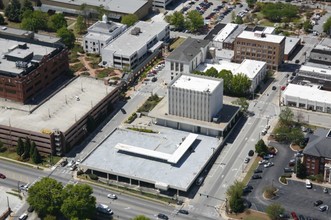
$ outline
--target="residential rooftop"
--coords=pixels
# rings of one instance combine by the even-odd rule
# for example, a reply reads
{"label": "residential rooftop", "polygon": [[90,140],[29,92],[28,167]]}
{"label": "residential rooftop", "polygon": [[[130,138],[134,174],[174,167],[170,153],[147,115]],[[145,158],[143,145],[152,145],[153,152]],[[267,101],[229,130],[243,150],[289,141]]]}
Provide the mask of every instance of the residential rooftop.
{"label": "residential rooftop", "polygon": [[127,14],[133,14],[142,7],[146,4],[148,4],[148,0],[104,0],[100,1],[92,0],[52,0],[50,1],[63,3],[80,6],[84,4],[90,5],[100,7],[98,6],[103,6],[105,10],[113,11],[115,12]]}
{"label": "residential rooftop", "polygon": [[177,163],[171,163],[165,160],[135,153],[130,153],[117,148],[118,144],[138,146],[143,149],[144,153],[155,155],[159,157],[163,155],[174,155],[183,141],[191,135],[187,132],[154,125],[152,129],[159,133],[153,134],[121,129],[117,129],[112,133],[80,164],[83,169],[89,168],[103,172],[134,179],[151,183],[162,187],[187,191],[193,183],[209,160],[213,153],[213,148],[217,148],[221,142],[217,138],[201,135],[195,135],[194,139],[190,145],[194,151],[190,151],[185,146],[185,151]]}
{"label": "residential rooftop", "polygon": [[276,35],[272,34],[266,34],[261,31],[257,31],[253,32],[249,31],[244,31],[240,34],[239,34],[237,38],[239,38],[253,40],[265,42],[275,43],[279,43],[283,41],[285,37],[283,36]]}
{"label": "residential rooftop", "polygon": [[[134,25],[129,28],[121,35],[115,39],[108,45],[103,49],[109,51],[113,51],[117,54],[120,54],[126,56],[130,56],[137,51],[146,46],[146,43],[150,41],[163,30],[169,25],[165,22],[149,22],[139,21]],[[136,30],[140,29],[140,32],[134,35],[130,32],[134,29]]]}
{"label": "residential rooftop", "polygon": [[58,129],[63,132],[67,130],[83,116],[91,110],[93,106],[99,102],[116,87],[105,86],[103,80],[98,80],[86,77],[78,77],[71,82],[50,98],[39,106],[35,105],[25,105],[3,99],[0,99],[0,124],[37,132],[41,132],[44,130],[49,130]]}
{"label": "residential rooftop", "polygon": [[313,134],[309,135],[309,141],[303,151],[303,153],[309,155],[318,157],[322,157],[331,158],[331,147],[330,149],[331,142],[330,131],[329,129],[317,128],[314,132]]}
{"label": "residential rooftop", "polygon": [[189,37],[178,47],[173,51],[170,54],[166,59],[166,60],[180,62],[185,62],[185,63],[189,62],[201,52],[201,48],[203,48],[207,46],[210,42],[209,40],[204,40],[196,39]]}
{"label": "residential rooftop", "polygon": [[209,91],[211,94],[221,83],[222,79],[218,79],[209,77],[204,77],[196,75],[186,75],[182,74],[178,79],[173,81],[169,86],[169,87],[173,87],[200,92],[204,92]]}

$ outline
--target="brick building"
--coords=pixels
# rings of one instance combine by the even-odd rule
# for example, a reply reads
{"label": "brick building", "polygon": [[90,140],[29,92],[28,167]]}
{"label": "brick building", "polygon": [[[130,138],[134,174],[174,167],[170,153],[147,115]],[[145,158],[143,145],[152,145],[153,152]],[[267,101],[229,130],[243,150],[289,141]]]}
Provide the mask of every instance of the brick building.
{"label": "brick building", "polygon": [[6,99],[18,102],[25,103],[35,95],[53,83],[55,79],[67,72],[69,68],[68,59],[68,51],[62,44],[37,40],[33,38],[26,38],[0,33],[0,51],[1,55],[0,62],[0,97]]}
{"label": "brick building", "polygon": [[281,65],[284,59],[285,37],[283,36],[268,34],[261,31],[257,31],[253,32],[249,31],[243,31],[236,39],[234,43],[234,61],[240,63],[245,59],[249,59],[262,61],[266,62],[269,69],[278,69],[279,65]]}

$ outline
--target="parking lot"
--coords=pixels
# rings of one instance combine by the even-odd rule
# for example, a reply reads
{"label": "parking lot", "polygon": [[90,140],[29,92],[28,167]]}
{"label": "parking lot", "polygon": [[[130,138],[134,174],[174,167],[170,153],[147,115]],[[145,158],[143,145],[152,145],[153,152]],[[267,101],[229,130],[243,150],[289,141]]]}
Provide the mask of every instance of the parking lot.
{"label": "parking lot", "polygon": [[[328,210],[323,212],[319,211],[319,206],[315,207],[313,203],[318,200],[322,200],[324,204],[331,206],[331,189],[328,190],[328,194],[323,192],[323,187],[313,184],[313,189],[306,189],[304,181],[299,181],[289,180],[287,185],[281,184],[278,180],[280,176],[284,173],[284,168],[289,166],[289,161],[294,158],[294,152],[288,146],[274,142],[269,145],[276,147],[278,151],[276,157],[269,159],[269,162],[273,162],[274,166],[266,168],[262,165],[258,167],[263,173],[256,173],[262,176],[262,179],[252,179],[249,183],[253,188],[252,192],[248,193],[245,197],[252,203],[252,209],[264,211],[267,206],[273,203],[280,203],[285,208],[287,215],[294,211],[302,219],[315,219],[324,220],[331,219],[331,212]],[[269,186],[274,186],[278,189],[277,196],[271,200],[265,200],[262,196],[264,189]]]}

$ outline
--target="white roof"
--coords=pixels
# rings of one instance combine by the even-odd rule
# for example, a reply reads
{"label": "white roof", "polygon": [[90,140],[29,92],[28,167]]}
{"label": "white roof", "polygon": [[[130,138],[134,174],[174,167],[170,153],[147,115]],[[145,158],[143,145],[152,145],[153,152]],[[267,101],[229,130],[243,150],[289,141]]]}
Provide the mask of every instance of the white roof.
{"label": "white roof", "polygon": [[[277,35],[269,34],[265,34],[265,37],[259,37],[258,34],[259,34],[258,32],[244,31],[236,38],[238,38],[247,39],[259,41],[275,43],[279,43],[286,37]],[[263,33],[262,31],[261,33]]]}
{"label": "white roof", "polygon": [[170,163],[175,164],[180,160],[185,153],[197,138],[198,136],[199,135],[190,133],[185,139],[178,147],[176,151],[172,154],[161,152],[156,150],[146,149],[142,147],[138,147],[126,144],[120,143],[119,143],[114,147],[119,150],[136,154],[150,157],[159,159],[164,160]]}
{"label": "white roof", "polygon": [[102,41],[106,41],[112,38],[112,36],[108,34],[92,33],[87,33],[84,37],[84,39],[90,39]]}
{"label": "white roof", "polygon": [[263,31],[263,33],[268,34],[273,34],[275,30],[275,28],[273,27],[266,27]]}
{"label": "white roof", "polygon": [[207,64],[209,63],[203,64],[198,66],[197,70],[202,71],[204,72],[213,67],[218,71],[224,70],[228,70],[232,72],[234,75],[240,73],[242,73],[246,75],[251,80],[255,78],[255,77],[266,64],[266,62],[260,61],[255,60],[245,59],[241,64],[229,62],[230,61],[220,61],[219,64]]}
{"label": "white roof", "polygon": [[286,88],[283,95],[285,97],[289,96],[291,97],[295,97],[304,100],[306,100],[314,102],[325,103],[330,103],[331,105],[331,92],[323,90],[318,89],[315,85],[315,87],[306,86],[295,84],[289,84]]}
{"label": "white roof", "polygon": [[229,23],[214,37],[213,41],[217,41],[222,42],[238,27],[238,24]]}
{"label": "white roof", "polygon": [[329,69],[327,69],[315,67],[304,65],[303,64],[300,68],[299,73],[302,72],[311,72],[327,75],[331,75],[331,70]]}
{"label": "white roof", "polygon": [[[165,22],[149,22],[139,21],[133,26],[129,28],[121,35],[108,44],[104,49],[104,50],[108,51],[112,51],[116,54],[118,54],[126,56],[130,56],[136,52],[144,47],[148,41],[149,41],[164,30],[168,24]],[[131,34],[131,30],[136,27],[141,29],[140,30],[141,32],[137,35],[133,35]]]}
{"label": "white roof", "polygon": [[285,41],[285,45],[284,54],[288,54],[287,55],[291,52],[301,39],[298,37],[286,37]]}
{"label": "white roof", "polygon": [[182,75],[170,86],[175,87],[190,90],[192,90],[200,92],[204,92],[209,90],[209,92],[213,92],[216,87],[221,83],[219,80],[215,79],[211,79],[189,75]]}

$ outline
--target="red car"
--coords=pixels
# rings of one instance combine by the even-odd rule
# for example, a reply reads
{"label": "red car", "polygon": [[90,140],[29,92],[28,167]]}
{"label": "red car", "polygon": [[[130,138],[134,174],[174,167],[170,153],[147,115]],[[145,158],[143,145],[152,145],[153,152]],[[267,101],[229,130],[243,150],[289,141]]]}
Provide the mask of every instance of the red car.
{"label": "red car", "polygon": [[5,175],[0,173],[0,178],[2,179],[6,179],[6,176]]}
{"label": "red car", "polygon": [[295,212],[291,212],[291,216],[292,216],[294,220],[299,220],[299,219],[296,214]]}

